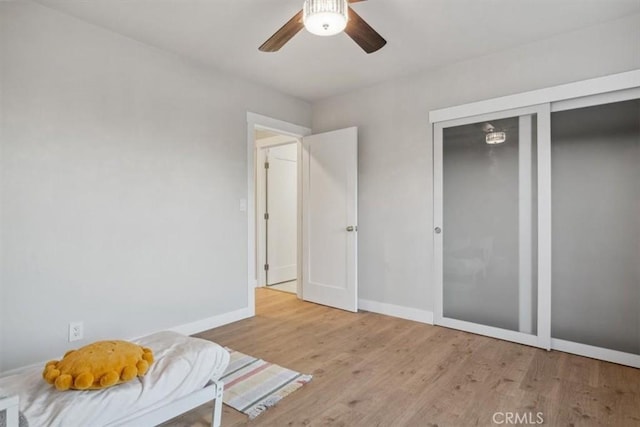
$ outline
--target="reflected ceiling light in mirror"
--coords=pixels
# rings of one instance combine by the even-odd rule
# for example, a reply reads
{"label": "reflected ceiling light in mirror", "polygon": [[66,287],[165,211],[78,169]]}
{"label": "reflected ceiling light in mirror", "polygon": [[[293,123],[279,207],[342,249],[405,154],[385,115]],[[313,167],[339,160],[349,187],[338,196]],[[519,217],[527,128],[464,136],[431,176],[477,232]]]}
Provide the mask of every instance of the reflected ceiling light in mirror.
{"label": "reflected ceiling light in mirror", "polygon": [[504,132],[498,132],[494,131],[486,134],[485,139],[486,144],[500,144],[505,142],[506,140],[506,133]]}
{"label": "reflected ceiling light in mirror", "polygon": [[482,127],[485,134],[485,140],[486,144],[494,145],[504,143],[506,140],[506,133],[503,131],[497,131],[494,126],[490,123],[485,123]]}

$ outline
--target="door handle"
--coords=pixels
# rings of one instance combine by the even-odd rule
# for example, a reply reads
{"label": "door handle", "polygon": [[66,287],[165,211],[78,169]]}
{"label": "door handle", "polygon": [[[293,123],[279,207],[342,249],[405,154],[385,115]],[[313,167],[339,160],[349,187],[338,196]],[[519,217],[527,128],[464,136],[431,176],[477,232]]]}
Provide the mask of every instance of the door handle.
{"label": "door handle", "polygon": [[347,226],[346,229],[347,232],[350,232],[357,231],[357,226]]}

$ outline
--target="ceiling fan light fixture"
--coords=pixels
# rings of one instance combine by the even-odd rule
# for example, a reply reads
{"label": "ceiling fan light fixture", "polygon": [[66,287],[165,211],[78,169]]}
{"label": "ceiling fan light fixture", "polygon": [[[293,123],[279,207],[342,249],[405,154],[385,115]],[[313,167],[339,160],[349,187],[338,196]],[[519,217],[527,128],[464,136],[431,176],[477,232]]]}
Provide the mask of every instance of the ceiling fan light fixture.
{"label": "ceiling fan light fixture", "polygon": [[346,27],[348,20],[348,0],[305,0],[303,11],[303,21],[305,27],[310,33],[321,36],[331,36],[342,32]]}

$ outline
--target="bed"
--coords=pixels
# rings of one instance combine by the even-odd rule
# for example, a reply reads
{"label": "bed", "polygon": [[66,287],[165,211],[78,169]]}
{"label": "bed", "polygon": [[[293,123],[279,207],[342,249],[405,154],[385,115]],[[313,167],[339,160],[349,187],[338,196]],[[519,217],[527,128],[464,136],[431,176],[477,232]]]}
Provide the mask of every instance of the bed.
{"label": "bed", "polygon": [[[19,410],[31,427],[42,426],[106,426],[110,427],[137,426],[153,426],[175,417],[207,402],[214,401],[212,426],[216,427],[220,424],[223,384],[219,380],[229,362],[229,353],[222,347],[212,342],[167,331],[154,334],[133,341],[154,350],[155,361],[145,376],[117,386],[101,390],[60,392],[42,380],[42,367],[31,368],[21,374],[0,378],[0,395],[19,397]],[[7,415],[7,425],[19,423]]]}

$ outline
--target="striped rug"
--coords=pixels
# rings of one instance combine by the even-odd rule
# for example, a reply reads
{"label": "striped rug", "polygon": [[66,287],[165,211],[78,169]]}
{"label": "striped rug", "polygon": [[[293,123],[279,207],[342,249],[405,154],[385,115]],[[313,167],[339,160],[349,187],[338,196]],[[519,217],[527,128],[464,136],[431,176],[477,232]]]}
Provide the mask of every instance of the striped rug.
{"label": "striped rug", "polygon": [[248,415],[249,419],[253,419],[270,407],[276,405],[280,400],[312,380],[312,375],[305,375],[227,348],[230,354],[230,362],[221,379],[224,383],[224,391],[223,402],[235,409]]}

